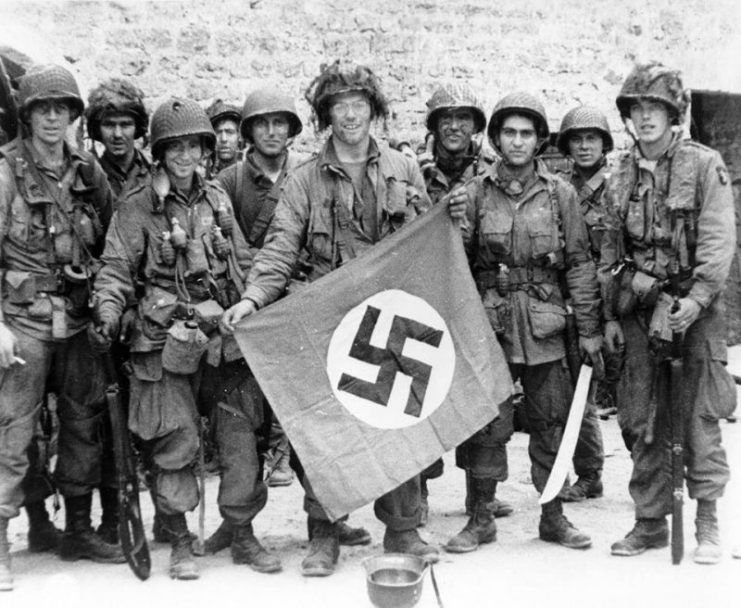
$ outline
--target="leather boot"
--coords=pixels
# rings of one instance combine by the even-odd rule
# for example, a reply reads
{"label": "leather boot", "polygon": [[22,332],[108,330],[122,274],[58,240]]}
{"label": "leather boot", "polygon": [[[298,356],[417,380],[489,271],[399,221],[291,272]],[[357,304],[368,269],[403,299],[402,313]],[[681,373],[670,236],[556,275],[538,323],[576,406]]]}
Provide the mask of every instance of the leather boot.
{"label": "leather boot", "polygon": [[[505,502],[498,499],[494,496],[491,501],[490,507],[494,517],[499,518],[509,516],[514,510],[510,503]],[[470,517],[473,516],[473,497],[471,487],[471,483],[472,475],[470,470],[466,469],[466,485],[465,514]],[[496,491],[496,482],[495,483],[495,493]]]}
{"label": "leather boot", "polygon": [[580,502],[589,498],[600,498],[603,494],[603,486],[599,473],[593,473],[589,475],[580,476],[574,484],[562,490],[559,494],[559,498],[564,502]]}
{"label": "leather boot", "polygon": [[560,499],[555,499],[542,506],[542,512],[539,527],[539,536],[541,540],[557,543],[567,548],[582,549],[590,547],[592,543],[591,538],[574,527],[563,514],[562,505]]}
{"label": "leather boot", "polygon": [[651,519],[645,518],[643,519],[637,519],[633,528],[623,539],[614,543],[611,547],[611,554],[618,556],[632,556],[640,554],[651,548],[662,548],[668,546],[669,540],[668,526],[665,518]]}
{"label": "leather boot", "polygon": [[118,524],[119,516],[118,489],[100,486],[99,491],[102,512],[101,519],[101,523],[96,532],[104,541],[110,544],[117,544],[119,540]]}
{"label": "leather boot", "polygon": [[290,458],[290,446],[287,439],[278,447],[283,451],[281,451],[266,484],[270,487],[278,487],[291,485],[293,478],[293,472],[289,464]]}
{"label": "leather boot", "polygon": [[496,524],[491,506],[497,481],[490,479],[484,479],[472,478],[470,483],[471,491],[474,501],[474,512],[464,528],[445,545],[445,550],[452,553],[464,553],[476,550],[480,544],[496,541]]}
{"label": "leather boot", "polygon": [[430,545],[421,539],[416,529],[406,530],[400,531],[391,529],[387,527],[384,535],[383,544],[385,553],[403,553],[415,555],[431,563],[437,563],[439,559],[439,551],[434,546]]}
{"label": "leather boot", "polygon": [[13,590],[13,580],[10,565],[10,547],[8,539],[8,518],[0,516],[0,591],[9,591]]}
{"label": "leather boot", "polygon": [[345,521],[335,522],[335,525],[338,531],[338,539],[340,545],[349,546],[366,545],[371,542],[371,537],[369,532],[363,527],[352,527]]}
{"label": "leather boot", "polygon": [[59,547],[63,533],[51,523],[44,501],[40,500],[24,505],[28,518],[29,527],[27,536],[29,552],[36,553],[49,551],[56,552]]}
{"label": "leather boot", "polygon": [[721,560],[722,554],[721,549],[715,500],[708,500],[698,499],[697,504],[697,510],[695,522],[696,532],[695,536],[698,544],[693,557],[695,563],[709,565],[717,564]]}
{"label": "leather boot", "polygon": [[193,580],[198,579],[199,575],[198,569],[191,553],[191,536],[188,530],[185,514],[180,513],[171,515],[160,514],[160,520],[165,531],[171,539],[171,551],[169,567],[169,574],[172,579],[181,580]]}
{"label": "leather boot", "polygon": [[88,494],[80,496],[65,497],[65,509],[66,527],[60,545],[60,559],[67,561],[75,561],[79,559],[88,559],[101,563],[125,563],[125,558],[120,546],[108,544],[95,534],[90,522],[92,495]]}
{"label": "leather boot", "polygon": [[213,534],[204,542],[205,554],[215,554],[231,546],[234,538],[234,534],[232,526],[226,520],[222,520],[221,524]]}
{"label": "leather boot", "polygon": [[247,564],[255,571],[263,573],[270,573],[282,571],[282,567],[280,559],[276,556],[270,554],[259,542],[254,536],[252,524],[233,528],[233,540],[231,544],[231,552],[233,563],[238,564]]}
{"label": "leather boot", "polygon": [[328,576],[333,573],[339,556],[339,542],[337,526],[326,520],[321,520],[309,517],[308,523],[309,531],[309,541],[308,553],[301,564],[301,572],[303,576]]}

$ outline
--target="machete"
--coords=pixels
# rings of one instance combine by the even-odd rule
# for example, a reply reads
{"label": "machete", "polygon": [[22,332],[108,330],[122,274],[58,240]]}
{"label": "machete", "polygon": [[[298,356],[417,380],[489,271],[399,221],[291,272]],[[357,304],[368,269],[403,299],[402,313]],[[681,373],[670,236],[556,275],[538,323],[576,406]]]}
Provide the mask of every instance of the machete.
{"label": "machete", "polygon": [[539,500],[541,505],[551,501],[556,497],[562,488],[571,467],[572,460],[583,418],[592,375],[592,367],[582,364],[571,404],[568,418],[557,455],[547,482]]}

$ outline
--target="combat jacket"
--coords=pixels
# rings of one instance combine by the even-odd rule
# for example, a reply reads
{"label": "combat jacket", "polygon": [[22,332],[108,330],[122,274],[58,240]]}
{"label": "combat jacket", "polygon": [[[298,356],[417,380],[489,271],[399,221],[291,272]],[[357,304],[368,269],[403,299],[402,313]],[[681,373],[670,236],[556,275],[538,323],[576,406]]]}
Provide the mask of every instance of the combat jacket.
{"label": "combat jacket", "polygon": [[107,177],[111,188],[116,198],[115,203],[115,208],[126,198],[128,194],[142,186],[151,184],[151,163],[141,150],[135,149],[134,157],[130,166],[125,172],[121,170],[119,166],[110,160],[106,152],[99,158],[99,162]]}
{"label": "combat jacket", "polygon": [[[173,186],[162,202],[151,186],[144,186],[131,193],[114,215],[106,239],[101,268],[95,281],[96,303],[99,310],[119,316],[134,298],[138,280],[143,280],[144,288],[137,310],[137,324],[133,331],[130,348],[132,352],[144,352],[162,348],[167,328],[176,320],[193,318],[208,325],[206,333],[212,333],[220,317],[219,308],[225,309],[238,300],[241,287],[239,275],[245,276],[251,265],[251,254],[238,226],[233,222],[230,246],[233,255],[218,255],[214,228],[219,225],[220,207],[233,219],[233,211],[227,195],[217,183],[205,181],[196,173],[193,189],[187,198]],[[187,247],[168,260],[166,241],[173,230],[176,221],[187,234]],[[202,319],[207,311],[210,318]],[[224,233],[229,231],[223,224]]]}
{"label": "combat jacket", "polygon": [[[431,206],[419,168],[414,160],[371,138],[366,174],[372,186],[374,201],[360,201],[350,178],[338,160],[330,137],[318,155],[296,168],[287,178],[263,247],[256,255],[243,298],[249,298],[260,308],[281,297],[300,253],[305,252],[307,278],[311,281],[319,278],[353,257],[361,254],[379,240],[400,228]],[[377,233],[374,238],[363,231],[358,211],[358,202],[375,206]]]}
{"label": "combat jacket", "polygon": [[105,232],[112,214],[112,194],[104,173],[92,155],[64,143],[65,164],[60,175],[44,164],[29,140],[15,140],[2,149],[0,164],[0,273],[2,277],[2,308],[5,321],[39,340],[63,340],[84,329],[90,319],[89,298],[91,285],[103,245]]}
{"label": "combat jacket", "polygon": [[236,218],[248,243],[258,249],[263,246],[266,233],[276,207],[284,181],[289,172],[307,159],[303,156],[287,151],[281,172],[275,182],[265,175],[255,162],[252,153],[248,153],[244,161],[234,164],[220,172],[217,179],[229,196],[235,209]]}
{"label": "combat jacket", "polygon": [[589,337],[599,333],[599,291],[594,263],[589,252],[589,241],[576,194],[572,186],[548,172],[544,164],[536,159],[535,174],[518,197],[508,194],[498,175],[499,160],[486,175],[477,177],[467,185],[468,195],[467,220],[462,230],[472,271],[491,322],[503,346],[508,362],[536,365],[564,358],[565,298],[569,297],[580,335]]}
{"label": "combat jacket", "polygon": [[606,232],[602,248],[601,267],[606,274],[608,269],[614,269],[627,259],[635,269],[657,279],[665,286],[678,268],[681,281],[681,296],[687,295],[706,309],[724,287],[735,250],[736,235],[733,198],[728,172],[719,154],[703,145],[677,136],[663,155],[656,161],[646,160],[637,145],[617,160],[605,191],[609,213],[610,229]]}
{"label": "combat jacket", "polygon": [[571,173],[570,182],[576,191],[588,232],[591,252],[596,264],[599,261],[602,237],[606,229],[605,219],[607,211],[602,195],[608,175],[608,168],[604,159],[601,166],[591,178],[585,180],[574,166]]}
{"label": "combat jacket", "polygon": [[450,192],[458,186],[466,183],[476,176],[483,175],[489,172],[497,158],[492,151],[482,149],[456,178],[451,180],[436,164],[428,166],[423,173],[427,192],[433,204],[437,204],[441,198]]}

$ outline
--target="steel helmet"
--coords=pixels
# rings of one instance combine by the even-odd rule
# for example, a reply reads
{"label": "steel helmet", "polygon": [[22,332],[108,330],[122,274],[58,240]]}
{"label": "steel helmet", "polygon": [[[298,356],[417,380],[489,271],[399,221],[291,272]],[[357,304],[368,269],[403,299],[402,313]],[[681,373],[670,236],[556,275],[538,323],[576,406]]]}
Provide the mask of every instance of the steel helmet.
{"label": "steel helmet", "polygon": [[373,117],[387,118],[389,114],[388,103],[380,88],[379,80],[371,69],[362,65],[342,63],[338,60],[329,65],[323,63],[320,69],[320,73],[305,90],[305,98],[312,108],[314,121],[320,131],[329,126],[331,122],[329,112],[332,97],[338,94],[354,91],[361,91],[368,97]]}
{"label": "steel helmet", "polygon": [[302,130],[303,125],[296,111],[295,104],[292,97],[278,90],[266,88],[261,88],[250,93],[245,100],[242,111],[242,121],[240,129],[242,136],[245,141],[251,142],[251,128],[252,120],[259,116],[271,113],[284,113],[288,116],[289,126],[289,137],[293,137],[299,134]]}
{"label": "steel helmet", "polygon": [[216,139],[215,134],[207,115],[203,108],[195,101],[183,98],[170,98],[159,106],[152,116],[150,129],[152,153],[154,158],[160,158],[163,144],[170,140],[185,136],[196,135],[201,136],[206,148],[214,149]]}
{"label": "steel helmet", "polygon": [[464,84],[448,84],[438,87],[426,104],[428,109],[426,124],[428,131],[432,132],[436,130],[438,117],[444,111],[457,108],[470,110],[474,117],[475,133],[483,131],[486,125],[486,117],[481,104],[469,87]]}
{"label": "steel helmet", "polygon": [[614,145],[607,119],[603,113],[598,109],[592,106],[582,105],[572,109],[563,117],[558,136],[557,143],[558,149],[565,155],[569,155],[569,148],[568,143],[572,132],[579,130],[586,130],[588,129],[598,131],[602,137],[603,143],[603,152],[606,153],[612,150]]}
{"label": "steel helmet", "polygon": [[644,99],[661,102],[668,106],[672,115],[672,124],[679,124],[684,117],[690,100],[690,92],[684,88],[679,71],[671,69],[658,62],[652,62],[645,64],[637,64],[627,77],[616,100],[616,104],[623,119],[629,118],[631,106],[640,99]]}
{"label": "steel helmet", "polygon": [[206,109],[206,113],[213,127],[216,128],[217,123],[222,120],[227,119],[233,120],[238,126],[241,121],[242,116],[238,107],[235,105],[225,102],[221,99],[217,99]]}
{"label": "steel helmet", "polygon": [[88,105],[85,111],[88,132],[93,140],[101,141],[100,125],[107,114],[125,114],[130,116],[134,119],[135,127],[134,139],[142,137],[146,135],[149,117],[143,101],[143,92],[129,81],[117,78],[112,78],[102,83],[89,94]]}
{"label": "steel helmet", "polygon": [[54,65],[47,65],[34,67],[26,73],[20,80],[18,95],[18,103],[21,116],[24,120],[28,120],[28,112],[33,104],[40,101],[53,99],[67,102],[70,106],[71,114],[70,118],[71,122],[77,119],[83,112],[84,106],[76,80],[70,72],[62,66]]}
{"label": "steel helmet", "polygon": [[525,92],[515,92],[504,97],[496,104],[489,121],[487,132],[489,138],[493,145],[497,134],[504,119],[511,114],[521,114],[530,117],[534,120],[536,131],[539,139],[546,140],[549,136],[549,131],[547,119],[544,107],[540,101],[534,96]]}

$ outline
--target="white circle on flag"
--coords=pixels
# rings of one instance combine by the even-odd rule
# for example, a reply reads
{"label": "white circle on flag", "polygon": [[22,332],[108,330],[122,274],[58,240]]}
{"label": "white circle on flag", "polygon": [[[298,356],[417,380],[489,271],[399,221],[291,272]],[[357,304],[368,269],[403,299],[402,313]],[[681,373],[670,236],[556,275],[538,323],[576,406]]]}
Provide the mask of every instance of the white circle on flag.
{"label": "white circle on flag", "polygon": [[327,356],[327,373],[335,397],[353,415],[371,426],[388,429],[409,427],[427,418],[442,404],[451,386],[455,368],[455,352],[450,331],[441,315],[426,300],[397,289],[378,292],[350,310],[341,321],[332,335]]}

